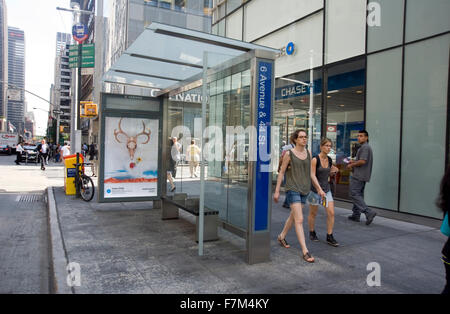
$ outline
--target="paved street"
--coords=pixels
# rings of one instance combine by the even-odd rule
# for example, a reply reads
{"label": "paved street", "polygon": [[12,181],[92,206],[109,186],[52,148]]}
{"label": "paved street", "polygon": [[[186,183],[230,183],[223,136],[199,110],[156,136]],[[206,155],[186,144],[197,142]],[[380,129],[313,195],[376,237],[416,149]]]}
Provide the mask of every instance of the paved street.
{"label": "paved street", "polygon": [[0,289],[0,293],[49,293],[50,289],[49,280],[49,256],[48,233],[46,204],[43,197],[45,188],[50,185],[61,185],[63,172],[61,167],[49,166],[45,172],[41,171],[39,165],[31,164],[18,166],[14,165],[15,156],[0,155]]}

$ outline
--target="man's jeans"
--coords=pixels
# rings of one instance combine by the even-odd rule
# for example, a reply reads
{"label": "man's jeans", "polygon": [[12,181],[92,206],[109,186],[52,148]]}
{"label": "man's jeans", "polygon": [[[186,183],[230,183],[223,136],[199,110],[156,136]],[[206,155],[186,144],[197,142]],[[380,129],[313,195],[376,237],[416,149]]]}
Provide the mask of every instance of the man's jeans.
{"label": "man's jeans", "polygon": [[366,204],[364,200],[364,191],[366,183],[365,181],[361,181],[353,177],[351,177],[349,191],[350,197],[353,203],[353,215],[356,219],[360,217],[361,213],[363,213],[367,216],[371,211]]}

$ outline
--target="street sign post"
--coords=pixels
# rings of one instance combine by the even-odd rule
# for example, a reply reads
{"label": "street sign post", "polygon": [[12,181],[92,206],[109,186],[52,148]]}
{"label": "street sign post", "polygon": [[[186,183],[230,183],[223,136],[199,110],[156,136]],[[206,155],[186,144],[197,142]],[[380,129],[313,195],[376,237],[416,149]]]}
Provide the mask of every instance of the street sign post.
{"label": "street sign post", "polygon": [[76,68],[80,66],[83,68],[95,68],[95,44],[85,44],[81,46],[81,65],[79,65],[79,55],[80,45],[71,45],[69,49],[69,68]]}

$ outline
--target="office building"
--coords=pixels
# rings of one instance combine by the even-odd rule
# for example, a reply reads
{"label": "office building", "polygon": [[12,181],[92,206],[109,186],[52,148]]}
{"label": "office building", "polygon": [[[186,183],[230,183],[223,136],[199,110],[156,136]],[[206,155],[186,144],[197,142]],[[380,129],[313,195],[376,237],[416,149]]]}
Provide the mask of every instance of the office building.
{"label": "office building", "polygon": [[25,40],[24,31],[14,27],[8,27],[8,77],[9,89],[15,92],[8,92],[8,100],[7,119],[15,128],[18,133],[22,135],[24,130],[25,97]]}
{"label": "office building", "polygon": [[[358,147],[356,138],[360,128],[368,131],[374,154],[372,178],[365,189],[365,198],[368,205],[397,212],[437,218],[443,218],[435,205],[440,180],[449,161],[449,87],[450,2],[446,0],[379,0],[375,1],[347,0],[285,0],[281,1],[261,0],[214,1],[212,33],[278,49],[280,54],[276,61],[276,82],[273,124],[280,127],[280,141],[288,141],[289,134],[298,128],[312,128],[312,152],[317,153],[321,136],[333,139],[334,149],[331,155],[340,170],[337,180],[336,199],[349,200],[348,187],[350,174],[343,161],[345,157],[354,156]],[[314,102],[311,118],[309,106],[310,89],[299,82],[310,84],[311,63],[313,71]]]}
{"label": "office building", "polygon": [[7,18],[7,10],[5,0],[0,0],[0,80],[2,81],[0,85],[0,131],[6,131],[7,127],[6,118],[7,120],[7,91],[8,69],[8,41]]}
{"label": "office building", "polygon": [[[49,119],[49,123],[51,123],[52,127],[56,128],[56,121],[52,121],[57,118],[57,114],[53,113],[54,110],[62,112],[59,115],[59,124],[62,128],[62,133],[58,129],[60,139],[67,138],[70,133],[71,100],[70,94],[71,82],[71,71],[69,68],[69,48],[72,38],[71,34],[61,33],[58,32],[56,38],[55,78],[51,91],[51,101],[52,105],[50,106],[51,116],[55,119]],[[54,140],[56,140],[56,134]]]}

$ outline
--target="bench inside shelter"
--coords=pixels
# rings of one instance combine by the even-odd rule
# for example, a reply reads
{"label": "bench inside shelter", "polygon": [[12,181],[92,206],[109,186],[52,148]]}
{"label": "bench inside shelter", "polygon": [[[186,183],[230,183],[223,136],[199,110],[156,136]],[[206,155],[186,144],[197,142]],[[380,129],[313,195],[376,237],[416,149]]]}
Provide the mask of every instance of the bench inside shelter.
{"label": "bench inside shelter", "polygon": [[[175,219],[179,219],[179,209],[181,209],[195,216],[196,216],[196,243],[199,239],[199,205],[200,197],[188,197],[187,193],[178,193],[173,195],[161,197],[162,213],[162,220]],[[212,210],[205,207],[204,214],[204,232],[203,241],[213,241],[218,240],[218,216],[219,212],[216,210]]]}

